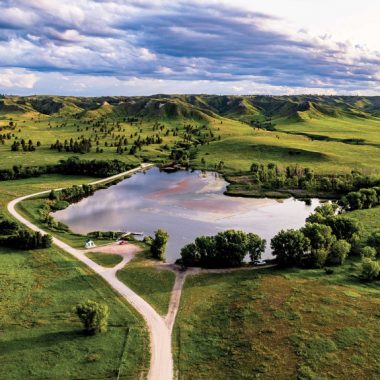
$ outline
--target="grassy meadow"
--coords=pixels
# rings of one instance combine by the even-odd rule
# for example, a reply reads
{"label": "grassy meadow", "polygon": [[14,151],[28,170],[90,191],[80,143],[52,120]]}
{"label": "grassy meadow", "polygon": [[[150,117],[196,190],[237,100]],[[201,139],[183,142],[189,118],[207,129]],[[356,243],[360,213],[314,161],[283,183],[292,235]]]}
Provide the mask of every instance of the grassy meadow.
{"label": "grassy meadow", "polygon": [[149,258],[148,252],[142,252],[135,257],[128,265],[117,273],[118,278],[148,302],[160,315],[167,315],[171,295],[171,291],[174,285],[175,275],[172,271],[155,267],[155,261]]}
{"label": "grassy meadow", "polygon": [[227,274],[211,274],[188,277],[185,284],[179,313],[174,330],[173,346],[179,379],[219,379],[221,373],[225,379],[332,379],[374,379],[380,377],[380,365],[379,284],[367,285],[357,281],[358,263],[352,262],[339,269],[332,275],[326,275],[323,270],[251,271],[240,271]]}

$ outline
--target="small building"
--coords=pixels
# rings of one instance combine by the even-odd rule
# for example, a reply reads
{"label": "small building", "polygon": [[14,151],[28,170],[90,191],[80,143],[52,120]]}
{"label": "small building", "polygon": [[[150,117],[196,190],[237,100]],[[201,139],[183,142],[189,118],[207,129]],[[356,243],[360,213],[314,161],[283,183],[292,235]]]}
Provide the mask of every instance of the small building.
{"label": "small building", "polygon": [[87,240],[85,243],[85,248],[87,249],[96,247],[95,243],[91,240]]}

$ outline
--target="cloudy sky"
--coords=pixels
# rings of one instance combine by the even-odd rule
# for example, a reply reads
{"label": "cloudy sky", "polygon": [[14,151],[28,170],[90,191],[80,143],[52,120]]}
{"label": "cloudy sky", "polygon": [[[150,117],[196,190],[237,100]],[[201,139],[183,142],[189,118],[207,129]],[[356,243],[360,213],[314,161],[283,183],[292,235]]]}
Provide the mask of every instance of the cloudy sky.
{"label": "cloudy sky", "polygon": [[10,94],[118,95],[142,95],[160,93],[269,94],[315,93],[380,95],[380,0],[370,0],[176,0],[0,0],[0,92]]}

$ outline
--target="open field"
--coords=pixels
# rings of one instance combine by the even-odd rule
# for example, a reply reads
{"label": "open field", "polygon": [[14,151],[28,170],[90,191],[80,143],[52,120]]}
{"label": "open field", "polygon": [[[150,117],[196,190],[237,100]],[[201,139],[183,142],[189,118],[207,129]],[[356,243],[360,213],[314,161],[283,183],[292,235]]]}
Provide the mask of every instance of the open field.
{"label": "open field", "polygon": [[95,262],[100,265],[104,267],[112,268],[114,267],[122,261],[122,257],[120,255],[107,253],[95,252],[89,252],[85,255]]}
{"label": "open field", "polygon": [[328,276],[321,270],[309,271],[264,271],[259,272],[241,271],[220,275],[201,275],[187,278],[183,292],[181,305],[174,332],[173,345],[180,379],[219,379],[221,373],[227,379],[292,379],[296,378],[305,379],[349,378],[362,379],[376,378],[380,375],[379,346],[380,330],[378,321],[379,315],[379,284],[368,286],[350,278],[356,273],[356,264],[348,264],[334,275]]}
{"label": "open field", "polygon": [[126,267],[117,273],[118,278],[122,281],[129,287],[146,300],[150,304],[162,315],[167,315],[170,298],[175,279],[175,274],[169,270],[157,268],[154,261],[148,258],[148,254],[146,252],[142,252],[135,257]]}
{"label": "open field", "polygon": [[[134,379],[147,371],[149,360],[149,346],[148,337],[142,320],[132,308],[110,289],[108,285],[89,271],[81,264],[58,249],[54,247],[45,250],[21,251],[0,248],[0,262],[1,272],[0,281],[2,285],[0,317],[2,328],[0,334],[2,378],[7,379],[75,378],[79,379],[100,378],[114,378],[120,370],[121,378]],[[76,304],[88,299],[105,302],[109,305],[111,313],[110,328],[108,333],[90,337],[84,336],[81,332],[81,325],[71,310]],[[89,178],[79,178],[56,176],[41,177],[2,183],[1,211],[6,214],[5,207],[6,203],[17,196],[56,187],[64,187],[76,183],[88,182]]]}
{"label": "open field", "polygon": [[[239,271],[227,274],[210,274],[187,277],[182,296],[181,305],[174,330],[173,345],[176,357],[175,361],[181,379],[217,379],[219,373],[224,373],[227,378],[252,379],[277,379],[319,379],[340,378],[371,379],[380,376],[379,346],[380,330],[379,320],[380,292],[380,282],[366,283],[360,280],[360,258],[352,258],[341,267],[334,267],[333,274],[327,275],[323,269],[278,269],[255,271]],[[380,207],[347,213],[349,217],[360,219],[364,227],[364,238],[380,227],[379,218]]]}

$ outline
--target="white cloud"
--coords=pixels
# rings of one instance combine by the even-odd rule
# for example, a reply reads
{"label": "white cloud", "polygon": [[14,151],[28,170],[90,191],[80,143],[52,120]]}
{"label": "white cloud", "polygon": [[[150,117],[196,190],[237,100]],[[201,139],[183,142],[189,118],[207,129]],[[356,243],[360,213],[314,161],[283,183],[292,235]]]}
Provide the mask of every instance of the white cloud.
{"label": "white cloud", "polygon": [[38,80],[38,76],[35,74],[23,69],[0,69],[0,87],[11,88],[17,88],[32,89]]}

